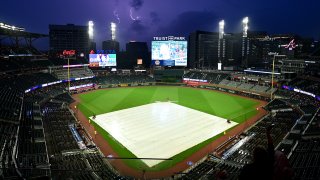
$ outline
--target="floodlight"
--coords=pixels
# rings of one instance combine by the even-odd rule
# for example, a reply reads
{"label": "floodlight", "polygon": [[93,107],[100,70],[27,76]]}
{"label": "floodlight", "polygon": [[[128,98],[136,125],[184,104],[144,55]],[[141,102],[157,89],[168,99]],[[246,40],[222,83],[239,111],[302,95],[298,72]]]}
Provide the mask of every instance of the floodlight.
{"label": "floodlight", "polygon": [[247,18],[246,16],[244,19],[243,17],[242,23],[244,24],[248,24],[249,20],[248,16]]}
{"label": "floodlight", "polygon": [[243,31],[243,37],[247,37],[247,32],[249,28],[248,24],[249,22],[249,18],[248,17],[244,17],[242,21]]}
{"label": "floodlight", "polygon": [[224,20],[221,20],[219,23],[219,27],[224,27],[225,23]]}
{"label": "floodlight", "polygon": [[111,29],[115,29],[116,28],[116,24],[112,22],[111,23]]}
{"label": "floodlight", "polygon": [[224,34],[224,27],[225,23],[224,20],[221,20],[219,23],[219,39],[222,39]]}
{"label": "floodlight", "polygon": [[94,29],[93,28],[94,24],[93,21],[89,21],[88,24],[88,29],[89,39],[93,40],[91,39],[93,39],[93,35]]}
{"label": "floodlight", "polygon": [[111,32],[111,39],[114,41],[116,38],[116,24],[113,22],[112,21],[110,26]]}

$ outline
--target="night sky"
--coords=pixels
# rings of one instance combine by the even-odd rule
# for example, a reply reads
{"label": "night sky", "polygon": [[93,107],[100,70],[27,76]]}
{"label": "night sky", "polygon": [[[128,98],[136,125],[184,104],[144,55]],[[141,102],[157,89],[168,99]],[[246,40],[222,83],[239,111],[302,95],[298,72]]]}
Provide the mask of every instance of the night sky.
{"label": "night sky", "polygon": [[[97,43],[97,47],[101,49],[101,44],[102,40],[110,39],[109,25],[111,21],[117,22],[118,26],[117,38],[123,48],[125,47],[125,43],[131,40],[150,42],[154,36],[166,36],[170,35],[183,36],[188,36],[190,32],[197,30],[214,31],[218,31],[218,24],[219,20],[224,19],[226,23],[225,32],[241,32],[241,21],[244,16],[249,16],[250,21],[249,30],[266,31],[271,34],[292,33],[298,34],[307,37],[312,37],[316,39],[320,39],[320,15],[319,10],[320,4],[320,0],[213,0],[54,0],[50,1],[30,0],[2,0],[0,8],[0,21],[10,24],[25,27],[27,31],[47,34],[49,33],[48,24],[65,24],[69,23],[79,25],[87,25],[88,20],[93,20],[95,25],[95,32],[94,38]],[[48,49],[48,40],[37,41],[36,46],[41,49]]]}

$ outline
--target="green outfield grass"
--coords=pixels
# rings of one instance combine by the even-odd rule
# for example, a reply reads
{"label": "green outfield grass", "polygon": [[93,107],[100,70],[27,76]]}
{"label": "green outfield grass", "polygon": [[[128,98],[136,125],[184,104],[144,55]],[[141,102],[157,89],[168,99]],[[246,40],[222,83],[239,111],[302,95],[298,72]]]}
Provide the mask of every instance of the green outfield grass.
{"label": "green outfield grass", "polygon": [[[200,89],[180,87],[154,86],[150,86],[148,87],[116,88],[112,89],[106,89],[92,92],[80,95],[81,103],[77,106],[83,114],[87,117],[106,113],[114,111],[152,103],[156,101],[173,101],[180,105],[204,112],[227,119],[234,121],[240,124],[258,113],[255,108],[260,102],[215,91]],[[131,167],[139,170],[158,171],[166,169],[171,167],[185,159],[197,151],[210,143],[222,135],[220,134],[183,152],[175,156],[169,161],[165,161],[151,168],[146,165],[140,160],[124,160],[125,163]],[[120,157],[136,157],[99,126],[92,122],[91,122],[102,136],[106,139],[113,149],[117,152]]]}

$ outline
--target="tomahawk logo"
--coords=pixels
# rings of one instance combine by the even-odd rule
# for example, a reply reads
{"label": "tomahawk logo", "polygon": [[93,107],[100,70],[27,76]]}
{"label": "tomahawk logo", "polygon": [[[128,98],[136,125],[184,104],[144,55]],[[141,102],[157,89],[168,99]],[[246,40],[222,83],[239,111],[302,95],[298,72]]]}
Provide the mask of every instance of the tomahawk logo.
{"label": "tomahawk logo", "polygon": [[293,39],[288,43],[290,44],[285,45],[285,49],[286,47],[287,49],[291,50],[297,47],[297,46],[294,39]]}

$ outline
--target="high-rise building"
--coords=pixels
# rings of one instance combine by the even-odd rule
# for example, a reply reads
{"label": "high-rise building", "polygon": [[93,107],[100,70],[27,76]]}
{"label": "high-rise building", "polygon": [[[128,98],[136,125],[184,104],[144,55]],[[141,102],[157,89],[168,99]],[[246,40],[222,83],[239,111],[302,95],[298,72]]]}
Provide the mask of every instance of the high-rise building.
{"label": "high-rise building", "polygon": [[149,67],[151,62],[151,56],[149,52],[148,47],[146,42],[137,42],[133,41],[126,44],[126,52],[128,59],[127,59],[130,63],[129,67],[132,67],[130,68],[137,66],[137,62],[139,60],[137,59],[142,60],[142,65],[145,67]]}
{"label": "high-rise building", "polygon": [[316,46],[312,39],[304,39],[298,36],[289,34],[279,35],[269,35],[265,32],[261,31],[249,31],[249,18],[245,16],[242,20],[242,32],[240,33],[229,34],[224,32],[225,20],[219,20],[219,32],[214,32],[198,31],[194,32],[189,35],[188,58],[188,66],[192,68],[209,69],[216,69],[221,66],[223,70],[230,70],[250,68],[266,69],[270,68],[270,63],[273,57],[269,53],[275,53],[282,57],[294,59],[306,57],[316,50]]}
{"label": "high-rise building", "polygon": [[49,36],[50,54],[54,56],[60,54],[65,50],[75,50],[77,55],[79,55],[82,53],[86,56],[89,52],[90,46],[91,44],[89,39],[88,26],[81,26],[72,24],[68,24],[66,25],[49,25]]}
{"label": "high-rise building", "polygon": [[188,56],[188,66],[192,68],[216,68],[219,61],[218,56],[219,34],[220,33],[201,31],[198,31],[191,33],[189,37]]}
{"label": "high-rise building", "polygon": [[202,68],[217,69],[218,63],[222,63],[222,67],[228,67],[232,66],[231,69],[235,69],[235,67],[239,67],[241,63],[241,43],[242,35],[236,34],[232,34],[224,33],[223,38],[219,37],[219,33],[213,32],[197,31],[190,34],[189,38],[188,55],[188,62],[189,60],[188,66],[192,68]]}
{"label": "high-rise building", "polygon": [[106,40],[108,41],[104,41],[103,40],[102,45],[103,50],[115,50],[117,54],[118,52],[119,54],[120,49],[120,45],[118,41],[112,40]]}
{"label": "high-rise building", "polygon": [[94,42],[90,42],[90,47],[89,45],[90,52],[92,50],[96,51],[96,43]]}
{"label": "high-rise building", "polygon": [[242,44],[241,39],[242,39],[240,34],[234,34],[226,33],[224,36],[225,45],[224,52],[224,56],[225,56],[222,62],[222,65],[224,69],[227,69],[227,67],[232,70],[239,69],[239,68],[241,64],[241,50]]}
{"label": "high-rise building", "polygon": [[262,68],[267,68],[268,64],[267,64],[269,56],[268,53],[273,51],[270,51],[270,49],[274,49],[271,47],[274,46],[266,41],[259,41],[267,37],[267,33],[262,31],[251,31],[249,32],[248,33],[248,41],[250,42],[248,47],[249,53],[247,54],[245,68],[251,67]]}
{"label": "high-rise building", "polygon": [[303,52],[302,50],[303,46],[301,43],[299,38],[293,35],[269,35],[265,32],[248,32],[248,36],[250,43],[250,47],[249,45],[250,52],[248,55],[247,67],[253,67],[266,68],[270,67],[270,63],[271,63],[273,56],[270,56],[269,53],[277,53],[280,55],[285,56],[290,59],[299,57]]}

